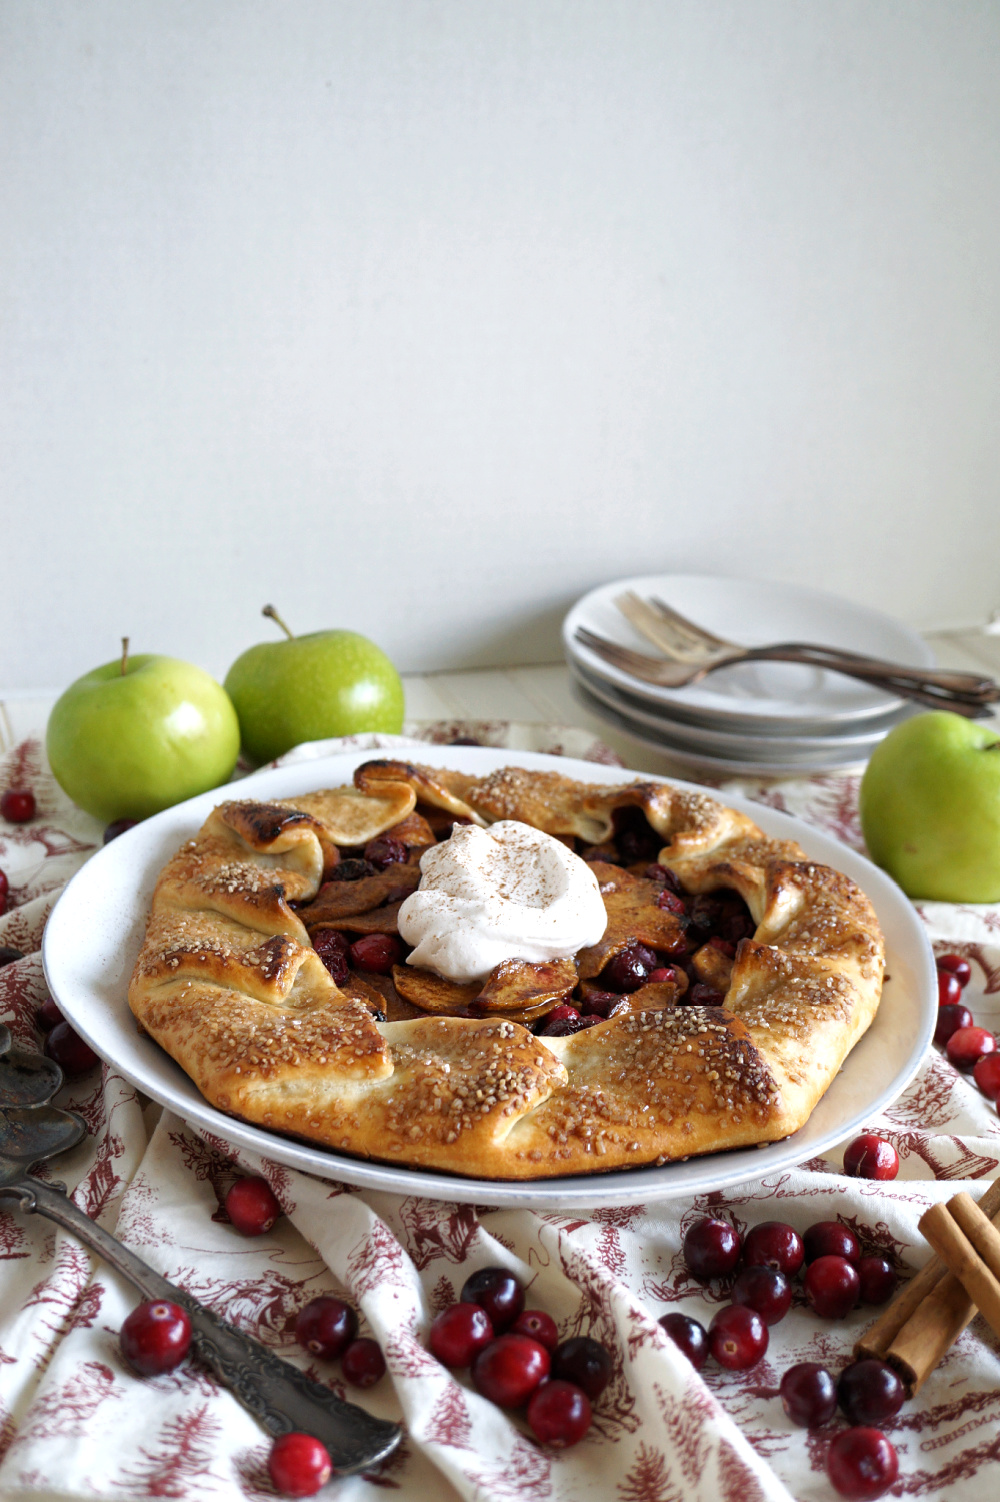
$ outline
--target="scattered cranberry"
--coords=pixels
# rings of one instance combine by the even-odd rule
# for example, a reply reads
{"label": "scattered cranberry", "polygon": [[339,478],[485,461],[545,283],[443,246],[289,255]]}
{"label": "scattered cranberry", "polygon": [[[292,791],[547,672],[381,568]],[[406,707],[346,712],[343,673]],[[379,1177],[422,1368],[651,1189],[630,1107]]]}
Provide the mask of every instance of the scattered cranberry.
{"label": "scattered cranberry", "polygon": [[963,1004],[950,1004],[939,1007],[933,1041],[940,1047],[945,1047],[953,1034],[957,1031],[972,1027],[974,1019],[970,1010]]}
{"label": "scattered cranberry", "polygon": [[429,1347],[433,1355],[444,1365],[457,1368],[470,1366],[479,1351],[492,1341],[495,1333],[489,1315],[478,1305],[460,1302],[442,1311],[431,1324],[429,1335]]}
{"label": "scattered cranberry", "polygon": [[717,990],[704,982],[695,982],[683,998],[684,1004],[706,1007],[717,1007],[721,1005],[724,993]]}
{"label": "scattered cranberry", "polygon": [[489,1315],[495,1331],[499,1333],[507,1329],[522,1312],[525,1300],[524,1290],[518,1279],[506,1269],[499,1267],[487,1267],[472,1274],[463,1285],[460,1296],[461,1302],[477,1304]]}
{"label": "scattered cranberry", "polygon": [[186,1311],[175,1303],[162,1300],[141,1303],[135,1307],[123,1322],[120,1333],[120,1345],[123,1356],[134,1371],[143,1376],[153,1376],[175,1369],[186,1356],[191,1342],[191,1321]]}
{"label": "scattered cranberry", "polygon": [[705,1279],[726,1275],[734,1269],[739,1261],[741,1249],[741,1238],[732,1225],[725,1221],[712,1218],[703,1218],[695,1223],[686,1234],[683,1245],[683,1254],[686,1265],[694,1276]]}
{"label": "scattered cranberry", "polygon": [[581,1015],[580,1011],[575,1007],[567,1003],[560,1003],[547,1014],[546,1021],[549,1026],[554,1022],[578,1019]]}
{"label": "scattered cranberry", "polygon": [[963,989],[968,985],[971,979],[971,966],[968,960],[955,954],[946,954],[936,958],[937,969],[954,975]]}
{"label": "scattered cranberry", "polygon": [[44,1046],[44,1051],[63,1071],[66,1076],[71,1077],[85,1073],[100,1061],[98,1056],[64,1019],[54,1025],[48,1033]]}
{"label": "scattered cranberry", "polygon": [[867,1132],[854,1139],[845,1150],[843,1164],[845,1175],[883,1181],[894,1179],[899,1172],[899,1158],[896,1149],[889,1141]]}
{"label": "scattered cranberry", "polygon": [[596,1401],[611,1380],[613,1369],[610,1356],[604,1346],[590,1337],[578,1336],[565,1341],[557,1347],[552,1358],[552,1373],[554,1377],[574,1384],[583,1390],[591,1401]]}
{"label": "scattered cranberry", "polygon": [[855,1265],[859,1260],[861,1255],[860,1245],[856,1236],[850,1229],[838,1221],[821,1221],[810,1226],[803,1236],[805,1260],[808,1264],[822,1256],[840,1256]]}
{"label": "scattered cranberry", "polygon": [[838,1399],[841,1409],[852,1424],[878,1426],[897,1414],[907,1396],[901,1378],[886,1362],[876,1359],[864,1359],[852,1363],[843,1370],[838,1381]]}
{"label": "scattered cranberry", "polygon": [[[24,957],[23,953],[17,949],[11,946],[0,946],[0,968],[17,961]],[[0,912],[3,911],[2,905],[0,905]]]}
{"label": "scattered cranberry", "polygon": [[131,828],[135,827],[139,821],[131,818],[121,818],[110,823],[104,828],[102,844],[107,845]]}
{"label": "scattered cranberry", "polygon": [[686,911],[685,905],[681,897],[665,886],[656,899],[656,905],[660,908],[674,913],[678,915],[684,915]]}
{"label": "scattered cranberry", "polygon": [[961,1003],[963,988],[956,975],[947,971],[939,969],[937,973],[938,995],[939,1006]]}
{"label": "scattered cranberry", "polygon": [[528,1404],[527,1420],[536,1437],[542,1442],[556,1448],[567,1448],[579,1442],[589,1430],[592,1414],[591,1405],[587,1395],[572,1383],[556,1379],[545,1382],[535,1390]]}
{"label": "scattered cranberry", "polygon": [[0,915],[6,912],[9,893],[9,883],[6,874],[0,869]]}
{"label": "scattered cranberry", "polygon": [[551,1364],[549,1352],[535,1340],[522,1335],[505,1334],[498,1337],[479,1352],[472,1366],[471,1373],[473,1384],[482,1395],[504,1408],[517,1408],[525,1404],[542,1381],[549,1376]]}
{"label": "scattered cranberry", "polygon": [[832,1376],[822,1365],[812,1362],[801,1362],[789,1368],[782,1377],[779,1391],[785,1413],[795,1424],[809,1428],[822,1427],[833,1417],[837,1407],[837,1388]]}
{"label": "scattered cranberry", "polygon": [[769,1327],[783,1320],[791,1305],[792,1289],[789,1280],[783,1273],[767,1267],[746,1267],[738,1274],[733,1287],[731,1297],[734,1304],[746,1306],[757,1312]]}
{"label": "scattered cranberry", "polygon": [[997,1046],[995,1037],[986,1029],[976,1026],[959,1028],[947,1039],[946,1052],[949,1061],[962,1072],[971,1072],[980,1058],[996,1051]]}
{"label": "scattered cranberry", "polygon": [[781,1222],[769,1221],[755,1226],[748,1231],[743,1246],[743,1259],[746,1266],[770,1268],[792,1278],[801,1268],[805,1254],[802,1239],[791,1226]]}
{"label": "scattered cranberry", "polygon": [[1000,1096],[1000,1052],[995,1051],[984,1055],[974,1064],[973,1075],[976,1083],[982,1092],[991,1100],[997,1101]]}
{"label": "scattered cranberry", "polygon": [[279,1492],[292,1497],[306,1497],[314,1495],[326,1484],[332,1473],[332,1463],[329,1453],[321,1442],[310,1435],[293,1431],[276,1438],[268,1457],[267,1468],[271,1480]]}
{"label": "scattered cranberry", "polygon": [[539,1036],[568,1036],[597,1024],[603,1020],[597,1015],[579,1016],[575,1018],[566,1018],[551,1022],[546,1019],[546,1023],[539,1032]]}
{"label": "scattered cranberry", "polygon": [[809,1303],[818,1315],[825,1318],[843,1318],[855,1308],[860,1294],[860,1279],[856,1269],[845,1257],[828,1255],[818,1258],[809,1264],[804,1277],[804,1288]]}
{"label": "scattered cranberry", "polygon": [[349,974],[349,966],[348,962],[349,946],[346,938],[339,930],[329,929],[317,929],[311,936],[314,948],[336,984],[341,986],[347,981]]}
{"label": "scattered cranberry", "polygon": [[853,1427],[834,1436],[828,1452],[827,1467],[829,1478],[835,1489],[851,1502],[874,1502],[896,1481],[898,1474],[898,1458],[894,1447],[882,1432],[873,1428]]}
{"label": "scattered cranberry", "polygon": [[47,996],[36,1013],[36,1020],[40,1030],[47,1032],[65,1020],[55,1001],[51,996]]}
{"label": "scattered cranberry", "polygon": [[341,1367],[344,1379],[356,1387],[365,1388],[373,1386],[384,1376],[386,1369],[384,1357],[378,1343],[370,1338],[362,1337],[351,1342],[344,1351],[341,1360]]}
{"label": "scattered cranberry", "polygon": [[712,1320],[708,1332],[709,1349],[719,1365],[729,1370],[747,1370],[756,1365],[766,1352],[769,1340],[768,1328],[756,1311],[744,1305],[733,1304],[719,1310]]}
{"label": "scattered cranberry", "polygon": [[860,1299],[863,1304],[878,1305],[886,1303],[896,1289],[897,1274],[891,1263],[886,1259],[876,1256],[865,1256],[856,1264],[860,1282]]}
{"label": "scattered cranberry", "polygon": [[245,1236],[256,1236],[264,1234],[271,1229],[281,1214],[281,1208],[269,1185],[260,1177],[237,1178],[225,1197],[225,1210],[235,1228]]}
{"label": "scattered cranberry", "polygon": [[357,858],[348,858],[337,862],[329,872],[328,880],[332,882],[355,881],[376,874],[375,868],[368,860]]}
{"label": "scattered cranberry", "polygon": [[669,1337],[698,1371],[702,1369],[709,1353],[707,1332],[700,1322],[680,1312],[671,1312],[661,1317],[659,1323]]}
{"label": "scattered cranberry", "polygon": [[652,950],[636,941],[632,941],[611,958],[602,972],[602,980],[607,989],[620,993],[632,993],[648,979],[650,971],[658,966],[656,956]]}
{"label": "scattered cranberry", "polygon": [[361,937],[350,945],[351,960],[357,968],[378,974],[389,975],[394,965],[398,965],[402,959],[402,950],[399,940],[394,935],[382,934],[369,934]]}
{"label": "scattered cranberry", "polygon": [[395,863],[405,863],[408,859],[408,848],[403,842],[387,834],[375,838],[368,843],[364,850],[364,859],[378,870],[383,870]]}
{"label": "scattered cranberry", "polygon": [[9,823],[22,824],[32,820],[36,813],[36,800],[32,791],[24,789],[9,789],[0,796],[0,816]]}
{"label": "scattered cranberry", "polygon": [[334,1296],[319,1296],[308,1303],[298,1312],[295,1322],[295,1336],[300,1345],[313,1355],[328,1360],[337,1359],[356,1337],[358,1325],[357,1316],[352,1307]]}
{"label": "scattered cranberry", "polygon": [[510,1328],[512,1333],[527,1335],[545,1347],[550,1353],[555,1351],[559,1343],[559,1339],[557,1327],[552,1317],[543,1311],[535,1310],[524,1310]]}

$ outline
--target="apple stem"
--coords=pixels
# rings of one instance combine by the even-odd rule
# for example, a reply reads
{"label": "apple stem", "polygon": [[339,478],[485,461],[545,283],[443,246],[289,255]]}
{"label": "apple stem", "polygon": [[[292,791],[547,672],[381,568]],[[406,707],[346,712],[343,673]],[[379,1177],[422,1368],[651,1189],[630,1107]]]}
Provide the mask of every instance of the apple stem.
{"label": "apple stem", "polygon": [[273,605],[267,604],[262,610],[262,615],[275,621],[281,628],[289,639],[294,639],[294,635],[280,616]]}
{"label": "apple stem", "polygon": [[122,639],[121,673],[122,677],[126,675],[126,668],[129,649],[130,638],[125,635]]}

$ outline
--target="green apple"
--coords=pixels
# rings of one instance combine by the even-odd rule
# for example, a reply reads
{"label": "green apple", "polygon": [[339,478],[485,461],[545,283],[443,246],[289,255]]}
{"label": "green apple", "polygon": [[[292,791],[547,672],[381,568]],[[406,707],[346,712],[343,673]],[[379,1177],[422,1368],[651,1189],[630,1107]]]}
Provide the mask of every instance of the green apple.
{"label": "green apple", "polygon": [[997,730],[950,712],[935,711],[911,718],[896,726],[876,748],[865,771],[860,790],[860,810],[863,833],[872,858],[889,872],[910,897],[957,902],[995,902],[1000,899],[1000,737]]}
{"label": "green apple", "polygon": [[302,742],[372,731],[398,733],[403,725],[404,701],[402,682],[390,659],[366,637],[347,630],[328,630],[294,637],[270,605],[262,613],[279,622],[287,639],[255,645],[236,658],[224,682],[238,713],[245,755],[256,765],[270,761]]}
{"label": "green apple", "polygon": [[239,753],[239,727],[235,711],[224,689],[200,667],[169,657],[153,655],[128,656],[126,646],[122,658],[92,670],[72,684],[58,700],[49,717],[46,736],[46,753],[57,782],[75,803],[104,822],[125,818],[141,819],[229,780]]}

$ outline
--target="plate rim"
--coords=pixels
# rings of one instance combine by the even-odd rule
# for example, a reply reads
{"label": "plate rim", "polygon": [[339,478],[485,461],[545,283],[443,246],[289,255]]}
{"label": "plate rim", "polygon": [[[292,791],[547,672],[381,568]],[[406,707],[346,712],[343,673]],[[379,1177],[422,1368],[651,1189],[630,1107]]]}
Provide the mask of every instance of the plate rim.
{"label": "plate rim", "polygon": [[[865,888],[876,909],[889,905],[894,924],[902,923],[916,943],[911,959],[922,1017],[909,1054],[862,1109],[810,1142],[796,1142],[809,1127],[779,1142],[653,1166],[552,1179],[498,1180],[476,1179],[350,1157],[242,1122],[212,1107],[170,1056],[150,1039],[156,1065],[152,1078],[146,1069],[135,1071],[108,1052],[106,1041],[81,1018],[60,951],[64,932],[91,883],[108,891],[109,877],[120,865],[125,869],[132,906],[145,919],[146,901],[139,902],[141,881],[162,868],[164,856],[155,849],[162,832],[171,831],[177,843],[196,829],[228,789],[242,796],[263,789],[285,797],[350,776],[357,765],[380,754],[368,748],[298,759],[280,767],[270,767],[156,814],[96,853],[72,877],[53,908],[43,936],[42,959],[46,982],[65,1016],[95,1052],[138,1089],[199,1130],[322,1179],[348,1183],[363,1190],[481,1205],[594,1210],[614,1205],[650,1204],[741,1183],[792,1167],[834,1145],[884,1109],[906,1088],[921,1066],[931,1040],[936,1011],[933,955],[926,929],[896,883],[863,856],[813,825],[736,794],[723,793],[721,798],[779,834],[810,837],[843,853],[847,864],[867,873]],[[669,782],[704,794],[704,786],[671,776],[640,772],[541,753],[489,747],[457,747],[422,743],[421,760],[437,766],[466,762],[468,770],[490,770],[501,765],[518,764],[608,784],[633,778]],[[160,1077],[165,1071],[179,1077],[179,1093]],[[123,989],[134,961],[129,958]]]}

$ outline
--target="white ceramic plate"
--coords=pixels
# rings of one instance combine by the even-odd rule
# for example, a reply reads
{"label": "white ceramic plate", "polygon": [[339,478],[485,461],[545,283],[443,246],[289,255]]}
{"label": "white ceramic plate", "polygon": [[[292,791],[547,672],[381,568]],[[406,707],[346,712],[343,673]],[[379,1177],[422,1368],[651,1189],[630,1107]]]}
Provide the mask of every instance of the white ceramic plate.
{"label": "white ceramic plate", "polygon": [[[931,1039],[936,1011],[934,960],[922,926],[904,895],[884,873],[831,838],[779,812],[735,798],[729,799],[775,836],[798,839],[811,857],[842,869],[861,884],[876,907],[889,950],[888,980],[875,1023],[855,1049],[805,1127],[791,1138],[763,1148],[733,1151],[664,1166],[524,1183],[475,1180],[359,1160],[295,1141],[231,1118],[210,1106],[180,1068],[150,1038],[140,1036],[126,1003],[127,985],[144,933],[151,894],[160,869],[184,839],[192,836],[221,797],[216,790],[152,817],[96,853],[67,886],[47,924],[42,955],[48,984],[61,1010],[90,1045],[140,1089],[193,1124],[299,1170],[375,1190],[480,1204],[586,1209],[654,1201],[698,1193],[774,1173],[820,1153],[862,1126],[901,1092],[917,1070]],[[531,769],[553,769],[589,782],[614,783],[633,775],[592,763],[508,750],[426,745],[420,752],[421,761],[478,774],[512,763]],[[370,750],[259,772],[239,783],[239,795],[267,799],[350,782],[355,767],[372,756]]]}
{"label": "white ceramic plate", "polygon": [[605,637],[646,653],[653,650],[616,608],[614,600],[628,589],[645,597],[658,596],[702,627],[747,646],[790,640],[842,647],[912,666],[933,666],[931,650],[917,633],[882,613],[804,586],[707,576],[678,574],[647,576],[619,580],[592,591],[574,604],[562,625],[565,653],[594,675],[676,717],[731,730],[758,733],[829,732],[849,724],[887,716],[900,707],[901,700],[842,675],[789,664],[750,664],[722,669],[692,687],[673,691],[644,683],[616,669],[574,639],[580,625]]}

